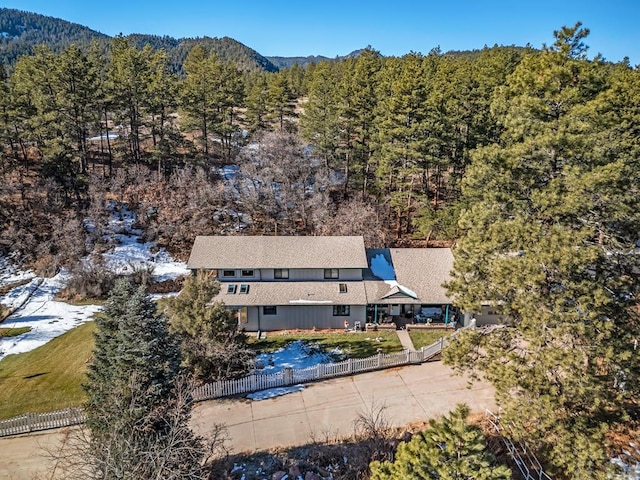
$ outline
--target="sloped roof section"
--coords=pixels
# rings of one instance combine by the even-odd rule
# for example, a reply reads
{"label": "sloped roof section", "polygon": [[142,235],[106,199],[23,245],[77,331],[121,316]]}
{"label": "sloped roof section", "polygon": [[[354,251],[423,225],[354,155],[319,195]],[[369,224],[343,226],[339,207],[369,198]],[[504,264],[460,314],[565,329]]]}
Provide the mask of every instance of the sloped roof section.
{"label": "sloped roof section", "polygon": [[291,268],[367,268],[367,260],[362,236],[197,236],[187,266],[193,269]]}
{"label": "sloped roof section", "polygon": [[442,284],[450,279],[450,273],[453,269],[453,255],[450,248],[403,248],[399,249],[390,249],[393,264],[398,284],[411,288],[417,295],[422,304],[442,304],[451,303],[451,299],[447,296],[446,291]]}
{"label": "sloped roof section", "polygon": [[451,302],[442,284],[450,279],[450,273],[453,268],[453,256],[451,250],[446,248],[392,248],[388,249],[368,249],[367,252],[370,268],[364,271],[365,286],[369,303],[392,304],[408,304],[412,303],[433,304],[446,304]]}
{"label": "sloped roof section", "polygon": [[[250,306],[273,305],[279,306],[286,305],[366,305],[367,301],[364,283],[359,281],[349,282],[246,282],[238,283],[236,293],[228,293],[228,285],[236,282],[222,283],[220,293],[212,300],[224,302],[228,306]],[[248,285],[248,294],[239,293],[241,284]],[[345,283],[347,288],[345,293],[340,293],[340,283]]]}

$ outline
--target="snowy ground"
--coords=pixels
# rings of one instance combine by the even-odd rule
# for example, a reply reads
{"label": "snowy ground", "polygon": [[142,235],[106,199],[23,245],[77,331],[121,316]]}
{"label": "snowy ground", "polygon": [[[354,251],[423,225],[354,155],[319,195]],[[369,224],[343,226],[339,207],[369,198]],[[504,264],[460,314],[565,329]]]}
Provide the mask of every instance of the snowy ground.
{"label": "snowy ground", "polygon": [[24,271],[17,268],[7,259],[1,256],[0,257],[0,286],[4,286],[19,282],[33,278],[35,276],[32,272],[28,271]]}
{"label": "snowy ground", "polygon": [[[31,279],[29,283],[12,289],[5,295],[0,297],[0,303],[10,308],[18,309],[0,325],[3,328],[31,327],[30,332],[14,337],[0,338],[0,360],[7,355],[30,351],[88,320],[101,308],[96,305],[76,306],[54,300],[55,295],[64,287],[69,277],[64,271],[52,278],[45,279],[37,277],[31,272],[22,272],[13,267],[9,261],[0,256],[0,286]],[[104,254],[107,266],[116,273],[125,273],[134,269],[152,265],[154,278],[161,281],[187,274],[188,270],[184,262],[175,262],[163,248],[152,254],[154,244],[150,243],[141,243],[137,241],[141,232],[132,228],[135,221],[134,213],[122,208],[121,213],[115,213],[109,225],[107,236],[109,241],[114,242],[115,246]]]}
{"label": "snowy ground", "polygon": [[[327,354],[312,345],[300,340],[291,343],[286,346],[275,351],[257,355],[255,363],[258,367],[258,373],[267,374],[277,373],[281,371],[285,368],[299,369],[303,369],[320,364],[332,363],[336,356],[342,355],[340,351],[336,350]],[[305,389],[303,385],[292,385],[294,386],[281,387],[265,390],[247,395],[247,398],[254,400],[262,400],[279,396]]]}

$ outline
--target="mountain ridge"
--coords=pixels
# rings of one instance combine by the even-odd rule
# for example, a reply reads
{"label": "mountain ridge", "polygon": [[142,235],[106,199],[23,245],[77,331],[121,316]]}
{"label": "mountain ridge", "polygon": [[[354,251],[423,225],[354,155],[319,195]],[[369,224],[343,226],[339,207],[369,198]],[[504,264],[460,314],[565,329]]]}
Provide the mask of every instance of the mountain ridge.
{"label": "mountain ridge", "polygon": [[[20,56],[32,53],[35,45],[46,44],[52,51],[57,53],[73,43],[83,47],[95,41],[106,50],[110,39],[115,38],[83,25],[59,18],[16,9],[0,8],[0,64],[12,68]],[[192,47],[199,44],[216,53],[222,60],[236,63],[241,70],[275,72],[281,69],[290,67],[297,63],[301,66],[322,61],[330,61],[357,55],[362,50],[357,50],[347,55],[331,58],[318,55],[312,55],[304,57],[264,56],[254,49],[230,37],[212,37],[208,36],[175,38],[168,35],[132,33],[123,36],[139,49],[148,44],[155,50],[164,49],[168,54],[170,67],[177,73],[182,73],[182,65]]]}

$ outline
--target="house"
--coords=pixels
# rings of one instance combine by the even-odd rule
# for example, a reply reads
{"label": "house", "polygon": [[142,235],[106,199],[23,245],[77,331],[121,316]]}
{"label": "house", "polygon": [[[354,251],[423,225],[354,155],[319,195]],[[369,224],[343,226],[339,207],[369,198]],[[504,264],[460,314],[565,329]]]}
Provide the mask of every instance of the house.
{"label": "house", "polygon": [[224,302],[226,306],[237,311],[240,326],[248,331],[268,331],[285,329],[340,328],[373,322],[395,321],[401,325],[418,321],[437,321],[447,323],[455,320],[458,315],[441,284],[448,279],[453,265],[453,258],[450,249],[365,249],[363,236],[197,236],[187,266],[194,272],[200,270],[209,271],[216,276],[221,286],[220,293],[212,300]]}

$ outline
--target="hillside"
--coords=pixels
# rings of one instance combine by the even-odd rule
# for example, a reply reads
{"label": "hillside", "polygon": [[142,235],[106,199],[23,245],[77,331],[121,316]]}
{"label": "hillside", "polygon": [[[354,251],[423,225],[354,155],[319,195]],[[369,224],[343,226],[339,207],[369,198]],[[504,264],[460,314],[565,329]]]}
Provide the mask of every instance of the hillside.
{"label": "hillside", "polygon": [[60,51],[72,43],[87,45],[93,40],[106,43],[108,36],[84,26],[52,17],[12,9],[0,8],[0,62],[4,65],[13,65],[19,57],[32,51],[33,46],[45,43],[55,52]]}
{"label": "hillside", "polygon": [[[20,56],[31,53],[34,46],[45,43],[55,52],[59,52],[71,44],[87,46],[93,41],[106,45],[110,37],[87,27],[56,18],[12,9],[0,8],[0,63],[12,67]],[[194,45],[200,44],[217,53],[222,60],[235,62],[240,69],[247,71],[260,70],[270,72],[278,71],[278,67],[254,50],[231,38],[213,38],[209,37],[176,39],[168,36],[134,34],[127,36],[138,48],[148,44],[155,49],[163,49],[167,51],[172,69],[176,72],[182,72],[182,64],[188,53]]]}

